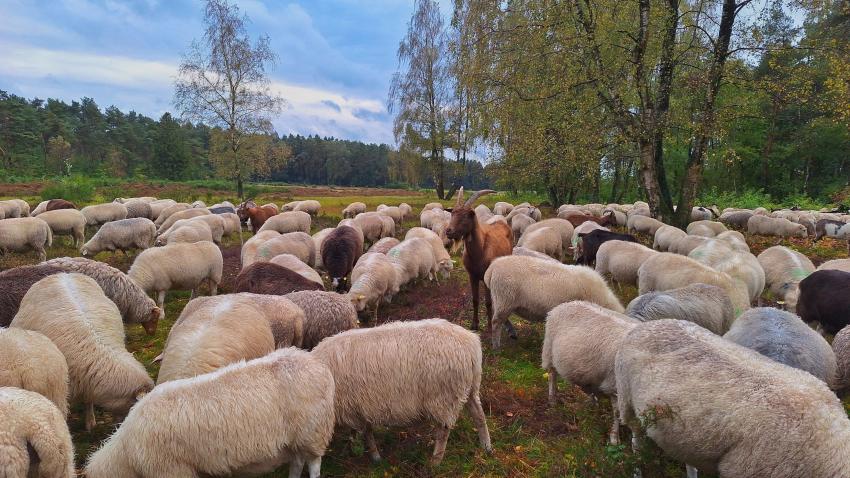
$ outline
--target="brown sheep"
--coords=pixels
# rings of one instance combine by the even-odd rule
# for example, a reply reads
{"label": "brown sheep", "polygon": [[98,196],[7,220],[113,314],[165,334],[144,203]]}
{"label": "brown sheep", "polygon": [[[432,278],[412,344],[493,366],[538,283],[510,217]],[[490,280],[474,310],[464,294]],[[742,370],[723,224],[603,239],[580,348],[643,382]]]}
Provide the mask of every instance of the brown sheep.
{"label": "brown sheep", "polygon": [[248,292],[260,294],[283,295],[293,292],[305,290],[323,290],[322,286],[310,280],[291,270],[273,263],[265,262],[258,262],[250,265],[239,273],[235,281],[235,292]]}

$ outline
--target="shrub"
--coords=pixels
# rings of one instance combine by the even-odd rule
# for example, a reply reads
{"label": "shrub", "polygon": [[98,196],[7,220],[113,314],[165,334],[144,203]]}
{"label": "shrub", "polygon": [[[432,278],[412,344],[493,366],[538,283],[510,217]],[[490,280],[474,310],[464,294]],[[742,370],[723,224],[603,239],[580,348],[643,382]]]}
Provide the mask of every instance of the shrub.
{"label": "shrub", "polygon": [[82,203],[89,202],[93,199],[95,192],[95,186],[91,180],[82,176],[75,175],[47,183],[42,189],[40,193],[42,200],[56,199],[61,198],[77,203]]}

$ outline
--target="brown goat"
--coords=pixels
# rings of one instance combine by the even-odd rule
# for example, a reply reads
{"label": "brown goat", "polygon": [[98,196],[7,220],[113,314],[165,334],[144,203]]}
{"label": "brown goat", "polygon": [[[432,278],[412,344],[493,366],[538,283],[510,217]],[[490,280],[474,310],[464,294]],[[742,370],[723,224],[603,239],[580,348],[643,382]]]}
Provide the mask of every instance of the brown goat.
{"label": "brown goat", "polygon": [[278,214],[277,210],[269,206],[258,207],[251,199],[239,205],[236,213],[242,223],[246,222],[250,219],[251,228],[253,233],[256,234],[261,227],[269,218]]}
{"label": "brown goat", "polygon": [[[472,205],[480,196],[496,192],[492,190],[482,190],[475,193],[463,204],[463,187],[461,187],[458,192],[456,204],[451,213],[452,217],[446,232],[447,237],[453,240],[463,240],[464,244],[463,264],[469,276],[473,302],[473,316],[471,328],[476,331],[479,327],[478,309],[479,305],[479,283],[483,281],[484,275],[492,261],[499,257],[512,254],[513,236],[511,229],[507,224],[499,221],[492,224],[480,223],[477,219]],[[489,328],[492,317],[492,302],[489,290],[485,284],[484,288]]]}
{"label": "brown goat", "polygon": [[573,227],[577,227],[585,222],[590,221],[594,222],[604,227],[615,224],[615,218],[613,212],[605,213],[602,217],[576,213],[567,215],[563,217],[573,225]]}

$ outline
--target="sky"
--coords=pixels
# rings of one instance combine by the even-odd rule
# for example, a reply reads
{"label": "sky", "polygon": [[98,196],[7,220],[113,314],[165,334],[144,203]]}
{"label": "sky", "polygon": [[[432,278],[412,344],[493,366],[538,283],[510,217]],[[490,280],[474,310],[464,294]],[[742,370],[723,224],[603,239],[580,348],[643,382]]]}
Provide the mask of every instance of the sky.
{"label": "sky", "polygon": [[[57,98],[68,102],[91,96],[103,110],[111,104],[126,112],[133,110],[157,119],[165,111],[172,111],[173,83],[181,56],[193,39],[202,37],[203,1],[197,0],[0,0],[0,89],[26,98]],[[267,33],[278,59],[270,74],[272,85],[287,101],[287,107],[272,121],[280,134],[297,133],[393,144],[392,120],[385,107],[390,80],[397,67],[396,52],[412,11],[412,0],[234,0],[250,20],[248,31],[253,38]]]}

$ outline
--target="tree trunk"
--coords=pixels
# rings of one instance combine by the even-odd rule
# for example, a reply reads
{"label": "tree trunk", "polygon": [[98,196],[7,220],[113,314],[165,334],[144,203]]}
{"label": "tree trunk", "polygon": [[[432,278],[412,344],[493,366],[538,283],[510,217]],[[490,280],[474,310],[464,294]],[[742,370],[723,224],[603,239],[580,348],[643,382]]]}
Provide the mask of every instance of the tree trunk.
{"label": "tree trunk", "polygon": [[647,140],[640,140],[639,147],[641,161],[640,170],[640,175],[652,216],[663,220],[662,209],[661,190],[658,181],[656,158],[653,146],[653,141]]}
{"label": "tree trunk", "polygon": [[444,184],[444,163],[442,159],[437,151],[432,151],[432,157],[436,159],[437,163],[437,169],[434,180],[437,197],[442,200],[446,199],[445,195]]}
{"label": "tree trunk", "polygon": [[241,173],[237,172],[236,178],[237,186],[237,195],[240,200],[240,202],[244,202],[243,181],[243,179]]}

